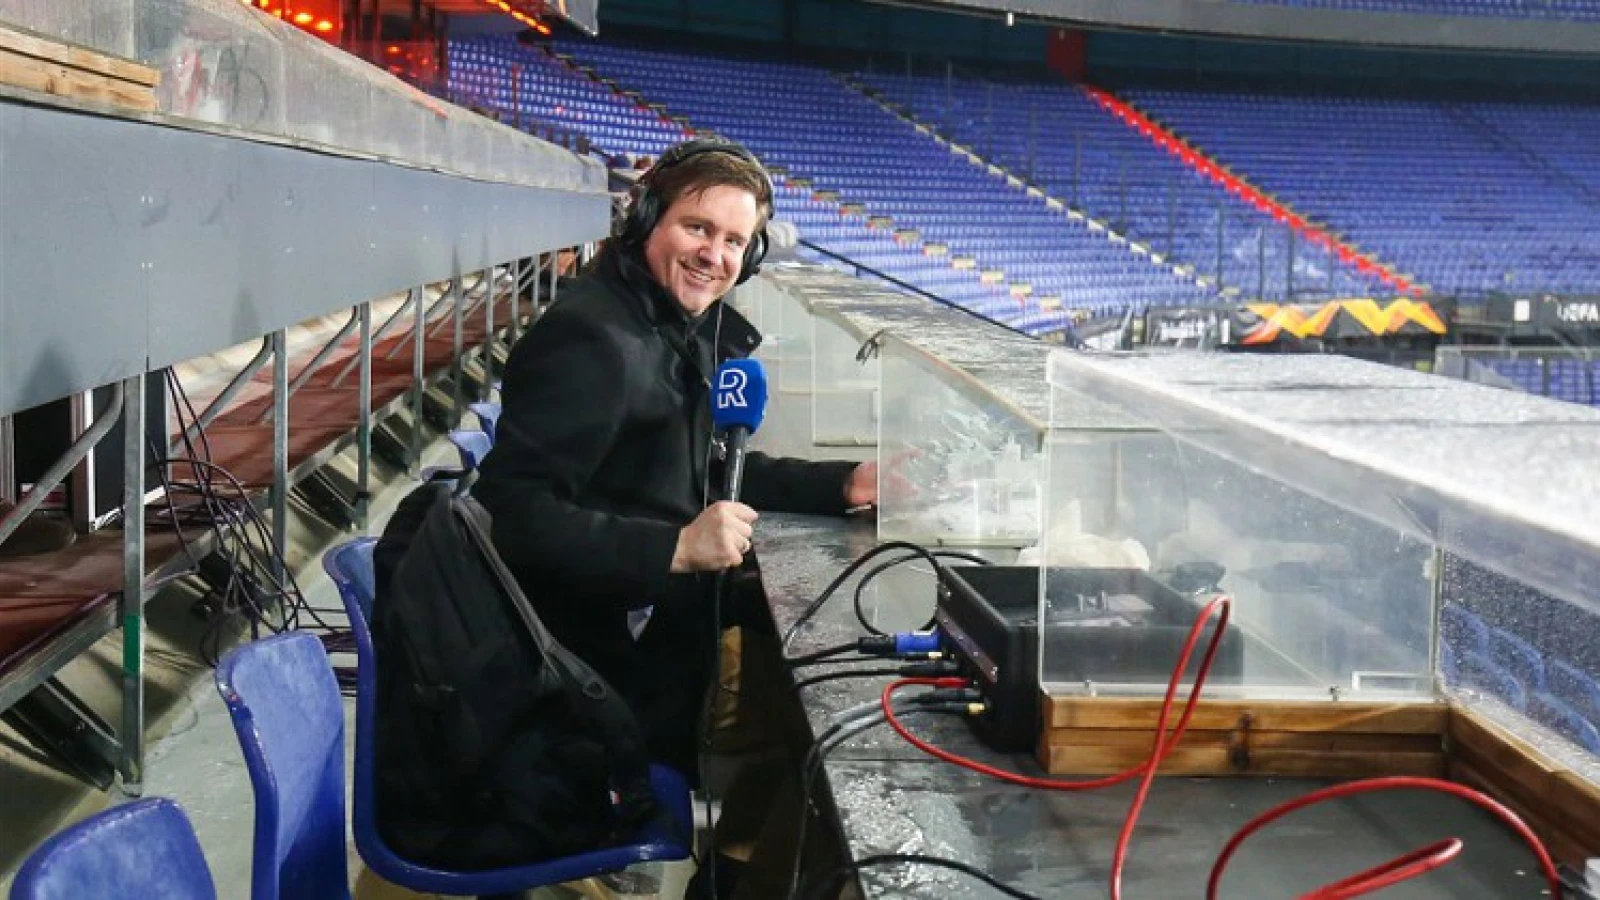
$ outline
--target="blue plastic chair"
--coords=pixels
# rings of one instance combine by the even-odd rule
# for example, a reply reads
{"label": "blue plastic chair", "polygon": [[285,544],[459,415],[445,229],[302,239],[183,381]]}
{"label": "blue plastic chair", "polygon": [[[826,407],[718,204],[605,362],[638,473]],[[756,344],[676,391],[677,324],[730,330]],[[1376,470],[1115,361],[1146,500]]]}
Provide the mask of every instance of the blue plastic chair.
{"label": "blue plastic chair", "polygon": [[1549,692],[1570,704],[1586,717],[1594,721],[1600,721],[1600,683],[1593,677],[1565,660],[1553,659],[1547,662],[1546,672]]}
{"label": "blue plastic chair", "polygon": [[1546,684],[1545,665],[1541,654],[1526,640],[1501,628],[1490,628],[1490,657],[1517,677],[1531,692],[1543,692]]}
{"label": "blue plastic chair", "polygon": [[78,900],[103,897],[159,897],[165,900],[217,900],[215,885],[190,822],[178,805],[164,798],[150,798],[119,805],[61,830],[35,849],[16,874],[10,895],[13,900]]}
{"label": "blue plastic chair", "polygon": [[483,432],[489,436],[491,447],[495,439],[497,423],[502,411],[502,404],[490,402],[475,402],[469,405],[469,409],[479,418]]}
{"label": "blue plastic chair", "polygon": [[366,622],[370,620],[375,590],[375,576],[373,553],[379,539],[371,537],[361,537],[338,545],[326,551],[323,556],[323,568],[335,585],[347,609],[353,604],[359,609],[363,630],[366,631]]}
{"label": "blue plastic chair", "polygon": [[1550,694],[1536,693],[1531,698],[1529,704],[1529,714],[1537,721],[1555,731],[1591,753],[1600,754],[1600,730],[1569,704]]}
{"label": "blue plastic chair", "polygon": [[448,438],[458,449],[462,470],[469,472],[475,470],[492,448],[493,442],[490,436],[483,431],[458,429],[449,432]]}
{"label": "blue plastic chair", "polygon": [[413,891],[451,895],[479,895],[507,893],[566,882],[623,869],[636,863],[686,859],[690,853],[687,841],[692,825],[689,790],[681,775],[661,765],[651,767],[652,788],[656,799],[675,825],[670,835],[657,824],[645,830],[637,842],[518,867],[471,872],[457,872],[418,865],[396,855],[382,839],[375,820],[375,718],[376,664],[368,617],[374,603],[372,557],[373,538],[359,538],[328,550],[322,563],[341,594],[356,642],[358,658],[356,736],[352,822],[357,849],[368,868],[390,882]]}
{"label": "blue plastic chair", "polygon": [[344,716],[341,694],[324,647],[318,637],[305,632],[287,632],[244,645],[226,655],[216,670],[216,683],[233,721],[255,794],[254,840],[251,895],[254,900],[349,900],[344,799]]}
{"label": "blue plastic chair", "polygon": [[1447,602],[1441,609],[1441,630],[1443,639],[1450,644],[1463,656],[1473,653],[1480,654],[1489,654],[1490,635],[1489,626],[1476,614],[1458,602]]}
{"label": "blue plastic chair", "polygon": [[1508,705],[1520,711],[1527,709],[1527,688],[1513,674],[1486,656],[1479,654],[1464,654],[1459,658],[1460,684],[1482,689],[1496,696]]}

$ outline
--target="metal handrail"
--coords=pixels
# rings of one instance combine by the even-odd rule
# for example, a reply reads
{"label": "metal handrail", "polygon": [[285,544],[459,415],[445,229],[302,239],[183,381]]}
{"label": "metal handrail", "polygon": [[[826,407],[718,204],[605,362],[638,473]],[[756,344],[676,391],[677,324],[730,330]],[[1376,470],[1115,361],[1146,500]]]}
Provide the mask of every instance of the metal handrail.
{"label": "metal handrail", "polygon": [[35,483],[32,489],[0,521],[0,545],[9,538],[29,515],[39,507],[50,492],[60,484],[110,430],[122,415],[124,384],[119,381],[112,384],[113,395],[105,412],[101,413],[86,431],[81,434],[66,451]]}
{"label": "metal handrail", "polygon": [[[368,352],[382,340],[389,330],[410,308],[414,302],[420,302],[420,297],[414,298],[412,293],[408,291],[405,299],[389,316],[370,337],[368,344]],[[359,354],[349,360],[331,382],[332,387],[337,388],[341,386],[344,380],[361,363],[361,358]],[[386,358],[393,355],[391,351]]]}
{"label": "metal handrail", "polygon": [[306,384],[317,370],[359,323],[360,315],[359,307],[353,307],[349,318],[337,333],[327,341],[313,358],[290,383],[289,391],[291,396]]}
{"label": "metal handrail", "polygon": [[844,263],[857,269],[858,273],[865,272],[889,282],[899,288],[966,314],[990,324],[1031,339],[1037,339],[1022,330],[924,290],[871,267],[817,245],[804,239],[799,239],[797,243],[830,258]]}
{"label": "metal handrail", "polygon": [[[270,335],[261,337],[261,346],[257,353],[233,378],[186,430],[186,439],[191,440],[197,439],[202,431],[215,420],[262,367],[270,356],[272,351]],[[175,451],[177,447],[173,447],[168,450]]]}
{"label": "metal handrail", "polygon": [[[477,281],[471,285],[460,289],[459,296],[453,291],[447,291],[433,307],[429,309],[428,314],[431,318],[433,310],[449,302],[464,302],[480,288],[485,286],[486,280],[484,276],[480,275]],[[451,316],[441,316],[437,323],[427,331],[427,336],[432,337],[441,332],[447,324],[451,324],[456,320],[453,313]]]}

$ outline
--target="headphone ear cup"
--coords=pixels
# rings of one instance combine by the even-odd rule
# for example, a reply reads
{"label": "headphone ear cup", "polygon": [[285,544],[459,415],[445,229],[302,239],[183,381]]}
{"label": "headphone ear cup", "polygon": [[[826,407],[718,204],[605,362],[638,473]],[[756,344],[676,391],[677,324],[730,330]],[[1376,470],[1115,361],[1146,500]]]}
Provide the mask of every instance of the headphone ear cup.
{"label": "headphone ear cup", "polygon": [[736,285],[744,283],[759,272],[763,261],[768,249],[768,236],[764,227],[754,235],[745,253],[740,274],[736,280]]}
{"label": "headphone ear cup", "polygon": [[643,246],[659,217],[659,199],[647,188],[631,205],[629,212],[624,220],[619,239],[624,246]]}

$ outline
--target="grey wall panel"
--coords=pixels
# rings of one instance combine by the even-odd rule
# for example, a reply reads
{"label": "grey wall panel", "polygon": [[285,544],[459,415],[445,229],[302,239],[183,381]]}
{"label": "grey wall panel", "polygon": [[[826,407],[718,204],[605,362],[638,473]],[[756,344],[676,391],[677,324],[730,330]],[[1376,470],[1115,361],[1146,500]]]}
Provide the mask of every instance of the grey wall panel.
{"label": "grey wall panel", "polygon": [[250,243],[264,239],[258,231],[250,229],[243,188],[246,157],[232,142],[221,138],[189,140],[182,131],[166,130],[152,135],[153,160],[160,171],[152,174],[150,190],[163,214],[152,219],[139,236],[149,263],[150,287],[149,329],[151,346],[163,348],[157,367],[231,344],[230,337],[259,326],[261,315],[248,293],[241,288],[239,274],[243,260],[260,249]]}
{"label": "grey wall panel", "polygon": [[416,171],[394,166],[381,166],[375,173],[375,189],[372,203],[373,225],[371,245],[375,267],[390,276],[384,293],[397,291],[449,273],[452,226],[448,215],[451,205],[448,196],[454,186],[443,180]]}
{"label": "grey wall panel", "polygon": [[1406,47],[1576,53],[1600,53],[1600,26],[1578,22],[1537,21],[1487,17],[1356,12],[1210,0],[879,0],[895,4],[946,10],[961,9],[994,13],[1010,12],[1033,21],[1107,26],[1201,34]]}
{"label": "grey wall panel", "polygon": [[7,210],[7,227],[0,237],[6,265],[0,271],[0,295],[6,296],[0,339],[7,345],[0,377],[0,412],[33,405],[146,370],[147,275],[135,236],[155,210],[144,191],[149,159],[131,146],[130,134],[148,126],[70,115],[41,115],[27,107],[0,105],[0,144],[7,148],[0,174],[0,206]]}
{"label": "grey wall panel", "polygon": [[271,230],[264,247],[271,252],[261,255],[246,253],[242,258],[247,268],[241,284],[253,291],[254,309],[272,323],[254,334],[331,311],[372,296],[361,238],[366,233],[372,188],[371,162],[301,152],[280,160],[280,149],[258,144],[249,146],[249,162],[241,168],[247,210],[262,212],[262,223]]}
{"label": "grey wall panel", "polygon": [[468,272],[481,269],[495,261],[488,259],[482,236],[485,230],[490,206],[487,185],[471,182],[461,190],[452,206],[453,223],[455,227],[453,241],[452,262],[458,272]]}
{"label": "grey wall panel", "polygon": [[269,331],[421,284],[559,246],[568,246],[604,236],[609,208],[608,196],[491,183],[212,134],[0,103],[0,414],[246,341]]}

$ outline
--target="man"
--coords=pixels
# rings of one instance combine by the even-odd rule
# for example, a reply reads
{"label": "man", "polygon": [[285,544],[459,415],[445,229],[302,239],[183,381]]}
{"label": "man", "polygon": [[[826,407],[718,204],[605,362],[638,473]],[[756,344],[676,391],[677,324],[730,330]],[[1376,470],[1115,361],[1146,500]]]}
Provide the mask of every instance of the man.
{"label": "man", "polygon": [[493,516],[494,542],[555,637],[597,670],[627,699],[640,721],[653,759],[692,776],[696,770],[697,728],[717,646],[711,627],[714,573],[743,564],[761,509],[832,515],[876,501],[876,465],[838,462],[815,463],[748,455],[742,504],[721,500],[721,462],[715,459],[708,385],[720,360],[750,352],[758,340],[753,328],[720,300],[759,265],[772,206],[772,185],[758,162],[738,144],[696,140],[669,150],[643,178],[635,202],[591,272],[566,291],[513,350],[505,372],[496,447],[482,465],[474,493]]}

